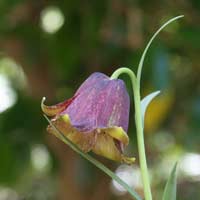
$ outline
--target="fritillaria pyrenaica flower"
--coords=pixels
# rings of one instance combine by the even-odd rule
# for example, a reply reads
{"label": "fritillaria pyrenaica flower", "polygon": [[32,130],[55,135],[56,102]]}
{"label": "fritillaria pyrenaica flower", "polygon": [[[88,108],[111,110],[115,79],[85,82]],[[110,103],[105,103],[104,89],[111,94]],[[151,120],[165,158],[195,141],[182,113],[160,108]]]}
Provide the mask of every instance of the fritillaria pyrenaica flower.
{"label": "fritillaria pyrenaica flower", "polygon": [[[44,99],[42,102],[41,106],[44,113],[48,116],[52,116],[51,123],[71,141],[79,147],[82,151],[87,152],[92,151],[97,154],[105,157],[109,159],[130,164],[134,162],[135,158],[131,158],[127,157],[123,154],[124,148],[129,142],[129,138],[127,134],[129,117],[130,101],[124,82],[119,79],[111,79],[104,74],[97,72],[91,75],[79,88],[73,97],[61,103],[51,106],[44,105]],[[59,137],[57,132],[50,124],[47,129],[49,132]]]}

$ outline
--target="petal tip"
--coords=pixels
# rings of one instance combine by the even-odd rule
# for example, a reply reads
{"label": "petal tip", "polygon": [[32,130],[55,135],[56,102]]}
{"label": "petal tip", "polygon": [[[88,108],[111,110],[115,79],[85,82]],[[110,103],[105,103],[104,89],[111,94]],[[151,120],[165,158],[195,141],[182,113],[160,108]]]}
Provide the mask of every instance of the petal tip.
{"label": "petal tip", "polygon": [[130,165],[134,163],[136,159],[134,158],[136,157],[128,157],[122,156],[122,162],[127,164]]}
{"label": "petal tip", "polygon": [[45,105],[44,103],[46,99],[46,97],[43,97],[41,101],[41,108],[44,113],[48,116],[55,116],[62,112],[63,110],[67,108],[74,99],[77,96],[75,96],[70,99],[66,100],[63,102],[59,103],[55,105],[49,106]]}
{"label": "petal tip", "polygon": [[43,103],[46,101],[46,97],[43,97],[41,101],[41,108],[44,114],[46,114],[48,116],[55,116],[58,112],[58,108],[57,110],[56,106],[48,106]]}
{"label": "petal tip", "polygon": [[43,103],[46,101],[46,97],[43,97],[41,101],[41,108],[44,113],[48,115],[46,112],[46,105]]}
{"label": "petal tip", "polygon": [[42,97],[41,103],[41,107],[43,105],[45,100],[46,100],[46,97]]}
{"label": "petal tip", "polygon": [[43,103],[46,101],[46,97],[42,97],[41,106],[41,108],[44,114],[48,116],[54,116],[55,114],[53,111],[52,113],[53,109],[52,111],[52,106],[47,106]]}
{"label": "petal tip", "polygon": [[43,110],[43,106],[46,99],[46,97],[42,97],[41,103],[41,107]]}

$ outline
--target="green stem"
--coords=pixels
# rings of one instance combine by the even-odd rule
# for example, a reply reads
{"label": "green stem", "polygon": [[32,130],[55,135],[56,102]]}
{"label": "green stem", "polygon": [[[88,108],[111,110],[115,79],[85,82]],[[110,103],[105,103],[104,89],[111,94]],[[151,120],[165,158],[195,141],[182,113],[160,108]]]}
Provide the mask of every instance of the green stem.
{"label": "green stem", "polygon": [[64,143],[68,145],[71,148],[77,153],[81,155],[84,158],[93,164],[98,168],[117,182],[127,190],[131,196],[137,200],[142,200],[141,198],[133,189],[114,173],[100,162],[88,154],[82,151],[66,137],[65,136],[62,132],[59,131],[49,119],[45,114],[44,116],[49,123],[54,129],[60,137]]}
{"label": "green stem", "polygon": [[176,20],[181,18],[185,16],[181,15],[176,17],[175,17],[169,20],[160,27],[153,35],[146,46],[141,57],[138,67],[137,74],[137,78],[139,87],[140,87],[140,83],[142,70],[145,57],[147,52],[153,41],[160,32],[168,25],[174,21],[176,21]]}
{"label": "green stem", "polygon": [[127,68],[119,68],[112,74],[111,79],[117,79],[120,74],[125,73],[129,75],[132,83],[134,97],[135,113],[135,120],[136,124],[137,138],[139,155],[139,159],[141,170],[142,180],[144,188],[144,192],[145,200],[152,200],[152,196],[151,191],[149,178],[147,165],[146,158],[145,149],[144,138],[142,122],[141,107],[140,92],[140,88],[136,77],[133,71]]}
{"label": "green stem", "polygon": [[149,177],[147,165],[145,150],[144,137],[143,127],[142,124],[141,105],[140,95],[139,86],[137,83],[134,89],[134,94],[135,112],[135,117],[137,133],[138,148],[139,154],[140,163],[142,175],[142,182],[143,180],[145,199],[148,200],[152,200],[152,196],[151,191]]}

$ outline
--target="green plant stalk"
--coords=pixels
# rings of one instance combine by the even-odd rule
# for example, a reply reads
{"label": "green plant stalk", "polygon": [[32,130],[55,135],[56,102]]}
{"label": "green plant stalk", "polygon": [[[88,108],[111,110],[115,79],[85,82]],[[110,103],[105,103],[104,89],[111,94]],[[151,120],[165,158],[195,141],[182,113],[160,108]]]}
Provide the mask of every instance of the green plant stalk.
{"label": "green plant stalk", "polygon": [[138,83],[134,85],[134,94],[135,112],[135,119],[137,134],[138,149],[140,162],[141,171],[143,186],[144,184],[144,195],[146,200],[152,200],[152,196],[151,191],[149,177],[147,164],[146,157],[145,149],[144,136],[143,125],[141,111],[141,106],[140,91]]}
{"label": "green plant stalk", "polygon": [[105,173],[106,174],[117,182],[128,191],[131,196],[137,200],[142,200],[142,198],[138,195],[136,191],[135,191],[127,184],[120,178],[108,168],[100,162],[88,154],[82,151],[73,143],[61,132],[55,127],[46,115],[44,115],[44,116],[49,123],[54,129],[60,137],[64,143],[68,145],[71,148],[77,153],[90,162]]}
{"label": "green plant stalk", "polygon": [[141,169],[142,180],[144,188],[144,192],[145,200],[152,200],[152,196],[150,186],[146,157],[145,150],[144,137],[142,120],[141,107],[140,86],[141,76],[144,60],[147,52],[149,48],[153,41],[160,32],[168,25],[174,21],[183,17],[185,16],[181,15],[180,15],[169,20],[165,23],[156,31],[147,44],[144,50],[139,63],[137,73],[137,78],[135,75],[133,71],[127,68],[120,68],[118,69],[112,74],[111,79],[117,79],[120,74],[125,73],[129,75],[131,79],[132,83],[134,99],[135,109],[135,119],[137,135],[138,148],[140,165]]}
{"label": "green plant stalk", "polygon": [[181,18],[185,16],[183,15],[179,15],[181,16],[177,16],[169,20],[160,27],[153,35],[147,44],[144,50],[139,63],[137,73],[137,77],[138,83],[139,89],[140,87],[141,75],[144,61],[146,54],[153,41],[160,32],[168,25],[174,21],[176,21],[176,20]]}
{"label": "green plant stalk", "polygon": [[143,128],[142,121],[141,109],[140,92],[140,87],[139,87],[137,79],[133,71],[128,68],[119,68],[112,74],[111,79],[117,79],[120,74],[124,73],[128,74],[131,80],[132,84],[133,92],[134,96],[135,116],[136,129],[137,135],[137,139],[139,156],[139,160],[141,169],[142,181],[143,183],[145,200],[152,200],[152,196],[151,191],[149,177],[147,165],[145,149],[144,140]]}

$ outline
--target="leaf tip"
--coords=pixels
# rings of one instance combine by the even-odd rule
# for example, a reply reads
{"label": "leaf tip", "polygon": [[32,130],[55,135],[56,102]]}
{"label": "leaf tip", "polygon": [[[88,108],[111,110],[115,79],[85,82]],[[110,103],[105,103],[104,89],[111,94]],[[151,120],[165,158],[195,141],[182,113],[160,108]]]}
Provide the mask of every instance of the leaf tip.
{"label": "leaf tip", "polygon": [[169,177],[165,187],[162,200],[176,200],[176,186],[177,170],[178,160],[174,165],[173,169],[172,169]]}

